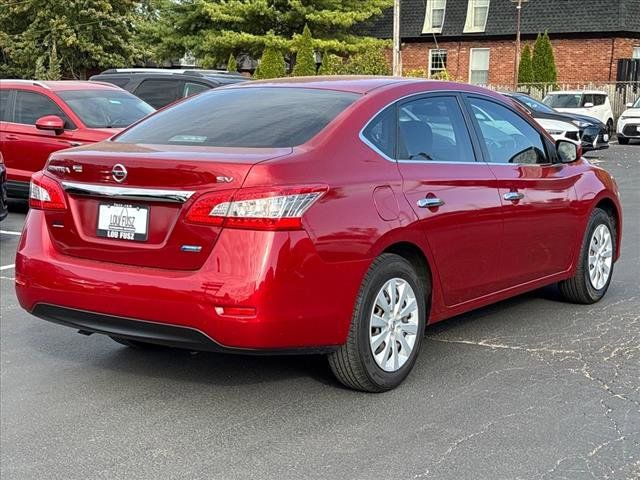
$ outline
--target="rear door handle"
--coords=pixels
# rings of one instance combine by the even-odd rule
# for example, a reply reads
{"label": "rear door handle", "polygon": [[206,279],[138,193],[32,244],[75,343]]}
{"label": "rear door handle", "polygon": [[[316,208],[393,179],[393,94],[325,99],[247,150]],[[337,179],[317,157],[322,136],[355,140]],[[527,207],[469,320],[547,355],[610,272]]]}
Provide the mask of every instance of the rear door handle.
{"label": "rear door handle", "polygon": [[503,198],[508,201],[518,201],[523,199],[524,198],[524,194],[520,192],[514,191],[512,191],[505,194],[504,194]]}
{"label": "rear door handle", "polygon": [[9,134],[7,136],[6,134],[6,139],[9,140],[18,140],[19,138],[18,136]]}
{"label": "rear door handle", "polygon": [[426,198],[420,199],[417,202],[418,207],[421,208],[436,208],[444,205],[445,203],[442,199],[434,197],[430,197]]}

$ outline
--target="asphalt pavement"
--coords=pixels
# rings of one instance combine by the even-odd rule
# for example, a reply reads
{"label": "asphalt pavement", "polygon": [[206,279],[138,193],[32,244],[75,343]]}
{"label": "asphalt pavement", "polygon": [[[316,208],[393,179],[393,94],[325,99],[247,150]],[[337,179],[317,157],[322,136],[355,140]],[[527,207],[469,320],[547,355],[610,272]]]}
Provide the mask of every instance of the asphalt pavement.
{"label": "asphalt pavement", "polygon": [[82,336],[70,329],[36,319],[19,308],[14,291],[12,266],[19,236],[9,232],[19,232],[25,219],[25,207],[14,203],[11,214],[0,225],[0,284],[1,306],[0,335],[0,476],[3,480],[60,479],[432,479],[639,479],[640,467],[640,144],[621,146],[615,144],[608,150],[589,155],[591,161],[609,170],[616,177],[622,193],[625,221],[621,261],[616,264],[611,287],[603,302],[587,307],[560,302],[555,287],[545,288],[429,327],[416,367],[406,382],[394,391],[376,395],[353,392],[336,384],[322,356],[256,357],[162,350],[147,352],[128,349],[100,335]]}

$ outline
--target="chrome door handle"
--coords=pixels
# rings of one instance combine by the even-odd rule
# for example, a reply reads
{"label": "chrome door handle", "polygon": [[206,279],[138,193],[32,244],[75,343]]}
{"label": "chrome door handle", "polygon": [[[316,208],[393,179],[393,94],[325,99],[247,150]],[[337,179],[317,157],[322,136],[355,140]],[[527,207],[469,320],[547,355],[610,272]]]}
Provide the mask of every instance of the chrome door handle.
{"label": "chrome door handle", "polygon": [[524,194],[519,192],[512,191],[505,194],[504,194],[503,198],[508,201],[518,201],[523,199],[524,198]]}
{"label": "chrome door handle", "polygon": [[442,199],[434,197],[428,197],[430,198],[425,198],[417,200],[417,204],[419,208],[436,208],[444,205],[445,203]]}
{"label": "chrome door handle", "polygon": [[67,141],[68,144],[72,147],[82,146],[83,144],[84,143],[73,141]]}

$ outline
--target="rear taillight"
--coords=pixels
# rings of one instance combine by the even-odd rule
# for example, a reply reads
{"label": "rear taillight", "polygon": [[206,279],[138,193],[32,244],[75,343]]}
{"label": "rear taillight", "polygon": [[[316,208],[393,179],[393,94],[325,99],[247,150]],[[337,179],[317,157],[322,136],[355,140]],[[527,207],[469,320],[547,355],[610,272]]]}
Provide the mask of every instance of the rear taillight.
{"label": "rear taillight", "polygon": [[42,172],[35,172],[31,178],[29,200],[29,207],[34,209],[47,210],[63,210],[67,209],[64,193],[59,183],[48,177]]}
{"label": "rear taillight", "polygon": [[232,191],[217,192],[205,195],[198,199],[187,213],[186,220],[192,223],[220,226],[231,228],[263,230],[296,230],[302,228],[301,216],[329,189],[325,186],[313,185],[309,186],[264,188],[249,188]]}

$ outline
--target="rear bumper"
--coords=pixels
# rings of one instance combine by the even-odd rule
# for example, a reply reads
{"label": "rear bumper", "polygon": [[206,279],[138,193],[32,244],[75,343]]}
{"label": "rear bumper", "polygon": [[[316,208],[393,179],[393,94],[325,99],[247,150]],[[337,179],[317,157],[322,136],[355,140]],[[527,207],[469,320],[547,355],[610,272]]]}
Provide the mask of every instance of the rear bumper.
{"label": "rear bumper", "polygon": [[197,351],[208,351],[224,353],[263,354],[329,353],[338,347],[323,347],[296,349],[276,349],[272,350],[258,349],[242,349],[225,347],[219,344],[202,332],[192,328],[138,320],[44,304],[37,304],[32,313],[35,316],[48,321],[76,329],[84,334],[91,334],[95,333],[154,344]]}
{"label": "rear bumper", "polygon": [[[223,230],[209,258],[200,270],[192,271],[145,268],[89,260],[61,254],[52,244],[42,211],[30,210],[16,257],[16,292],[22,307],[35,315],[83,330],[119,335],[106,327],[100,328],[100,318],[107,319],[114,317],[129,319],[129,330],[150,323],[197,331],[206,338],[205,345],[229,349],[268,350],[318,348],[340,345],[345,341],[357,292],[370,261],[332,263],[322,261],[306,232],[259,232],[236,230]],[[253,309],[255,313],[247,315],[227,314],[219,308],[240,307]],[[73,311],[82,311],[91,316],[93,325],[80,325]],[[41,305],[60,307],[55,316],[42,314]],[[129,337],[146,335],[142,326],[138,334],[130,333]]]}

